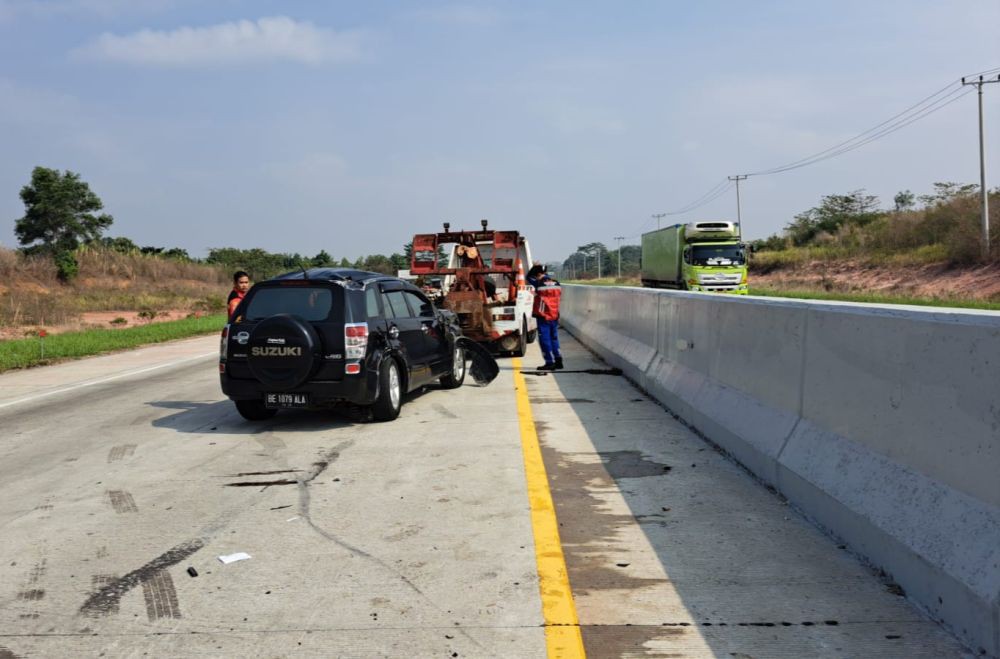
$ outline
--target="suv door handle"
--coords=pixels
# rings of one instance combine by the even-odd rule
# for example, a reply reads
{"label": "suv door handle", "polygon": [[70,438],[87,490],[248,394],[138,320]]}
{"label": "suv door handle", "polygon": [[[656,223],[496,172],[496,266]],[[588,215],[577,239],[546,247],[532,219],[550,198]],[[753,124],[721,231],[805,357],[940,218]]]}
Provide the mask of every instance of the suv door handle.
{"label": "suv door handle", "polygon": [[395,325],[390,327],[388,334],[390,338],[394,340],[398,338],[399,334],[399,328]]}

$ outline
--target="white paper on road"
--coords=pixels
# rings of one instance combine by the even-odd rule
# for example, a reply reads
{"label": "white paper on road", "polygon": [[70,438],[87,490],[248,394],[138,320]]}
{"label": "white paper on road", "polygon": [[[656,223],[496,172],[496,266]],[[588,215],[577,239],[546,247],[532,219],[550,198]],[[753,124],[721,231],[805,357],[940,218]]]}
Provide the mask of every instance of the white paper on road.
{"label": "white paper on road", "polygon": [[239,561],[243,560],[247,560],[251,558],[251,556],[244,552],[238,552],[232,554],[219,556],[218,559],[224,564],[228,564]]}

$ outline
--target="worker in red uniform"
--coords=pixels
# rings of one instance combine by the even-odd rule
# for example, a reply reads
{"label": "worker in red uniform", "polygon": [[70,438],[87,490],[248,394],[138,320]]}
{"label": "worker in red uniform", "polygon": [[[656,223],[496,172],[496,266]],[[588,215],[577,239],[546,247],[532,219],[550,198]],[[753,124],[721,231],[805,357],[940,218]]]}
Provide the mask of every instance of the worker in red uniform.
{"label": "worker in red uniform", "polygon": [[230,293],[227,300],[228,314],[229,318],[232,319],[237,308],[244,298],[251,285],[248,273],[244,271],[236,271],[233,276],[233,289]]}
{"label": "worker in red uniform", "polygon": [[526,279],[528,284],[535,288],[535,294],[533,306],[533,314],[537,322],[538,337],[545,364],[536,369],[540,371],[558,370],[563,368],[563,362],[560,351],[558,336],[559,308],[561,293],[560,283],[547,274],[543,265],[537,264],[530,269]]}

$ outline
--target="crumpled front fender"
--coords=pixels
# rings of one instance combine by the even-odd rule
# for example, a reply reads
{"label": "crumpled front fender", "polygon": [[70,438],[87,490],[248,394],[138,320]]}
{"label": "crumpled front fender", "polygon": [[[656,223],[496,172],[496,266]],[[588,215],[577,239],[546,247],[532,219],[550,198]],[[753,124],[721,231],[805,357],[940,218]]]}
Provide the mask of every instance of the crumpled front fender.
{"label": "crumpled front fender", "polygon": [[499,375],[499,367],[495,358],[487,349],[478,343],[466,337],[456,337],[456,345],[462,348],[471,361],[469,372],[478,385],[484,386],[493,381]]}

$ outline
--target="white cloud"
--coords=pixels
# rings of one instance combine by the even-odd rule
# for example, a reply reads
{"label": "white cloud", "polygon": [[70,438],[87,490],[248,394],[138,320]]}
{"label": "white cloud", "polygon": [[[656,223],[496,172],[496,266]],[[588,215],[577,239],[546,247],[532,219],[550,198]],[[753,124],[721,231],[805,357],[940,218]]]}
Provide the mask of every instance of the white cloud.
{"label": "white cloud", "polygon": [[182,67],[216,66],[276,60],[315,64],[353,60],[360,56],[361,34],[357,32],[337,32],[283,16],[262,18],[255,21],[245,20],[204,27],[183,27],[169,31],[144,30],[123,36],[106,33],[93,42],[74,52],[75,56],[151,66]]}

